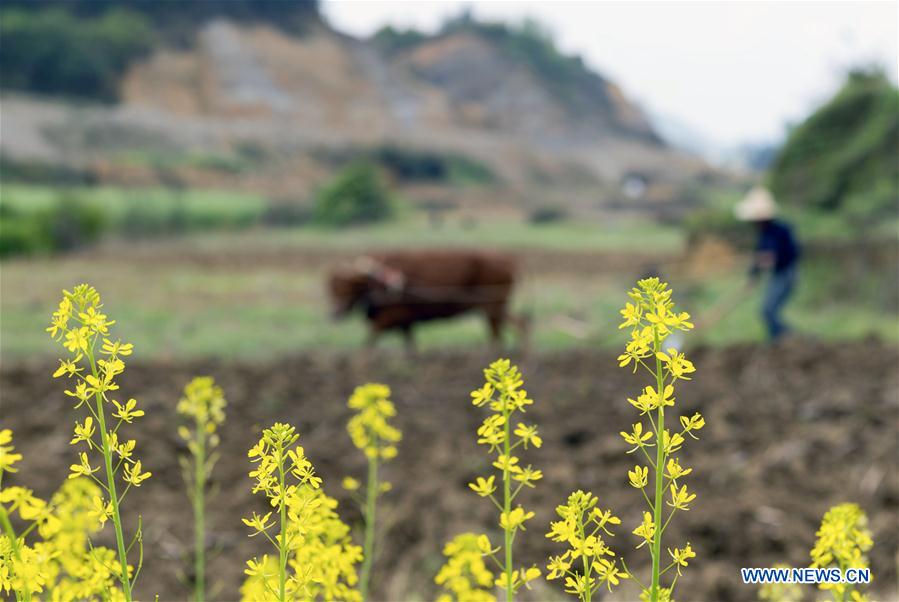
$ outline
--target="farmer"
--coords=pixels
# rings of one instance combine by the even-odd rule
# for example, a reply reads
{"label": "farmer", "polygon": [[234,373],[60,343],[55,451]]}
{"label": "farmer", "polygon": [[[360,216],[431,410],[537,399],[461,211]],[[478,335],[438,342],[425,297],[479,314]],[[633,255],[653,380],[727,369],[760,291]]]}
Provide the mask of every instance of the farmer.
{"label": "farmer", "polygon": [[754,286],[759,281],[763,271],[770,271],[770,277],[764,296],[762,312],[770,340],[775,341],[789,331],[781,316],[782,309],[792,293],[797,275],[797,267],[800,251],[791,227],[783,221],[775,219],[778,207],[769,191],[761,187],[755,187],[735,206],[735,213],[738,220],[755,223],[758,236],[750,274],[750,285]]}

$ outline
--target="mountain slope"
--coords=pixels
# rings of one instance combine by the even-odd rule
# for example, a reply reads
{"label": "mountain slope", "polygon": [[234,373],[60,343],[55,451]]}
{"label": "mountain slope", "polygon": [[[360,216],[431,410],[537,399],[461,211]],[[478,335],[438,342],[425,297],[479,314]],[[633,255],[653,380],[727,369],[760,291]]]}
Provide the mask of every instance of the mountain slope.
{"label": "mountain slope", "polygon": [[482,165],[511,196],[535,203],[557,202],[587,209],[622,200],[622,182],[638,176],[646,185],[646,201],[677,199],[681,188],[698,173],[708,170],[701,161],[665,146],[637,106],[627,100],[615,84],[587,69],[579,59],[560,55],[549,40],[530,31],[472,23],[452,24],[435,36],[414,36],[412,43],[386,45],[383,34],[365,41],[345,36],[320,23],[311,24],[299,35],[261,22],[239,23],[218,17],[199,27],[187,45],[165,45],[131,66],[120,83],[118,105],[77,107],[50,101],[7,96],[2,121],[16,126],[17,137],[0,139],[0,152],[9,157],[71,163],[96,171],[100,180],[140,186],[166,178],[186,186],[223,186],[279,196],[306,197],[345,159],[390,147],[447,156],[462,156]]}

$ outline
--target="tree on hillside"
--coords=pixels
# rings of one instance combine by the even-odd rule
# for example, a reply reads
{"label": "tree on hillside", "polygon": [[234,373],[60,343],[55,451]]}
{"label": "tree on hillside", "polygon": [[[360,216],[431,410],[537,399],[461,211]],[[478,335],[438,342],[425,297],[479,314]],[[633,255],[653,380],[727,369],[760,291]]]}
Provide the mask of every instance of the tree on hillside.
{"label": "tree on hillside", "polygon": [[859,225],[871,223],[885,216],[894,216],[897,206],[897,180],[899,176],[899,93],[882,72],[857,70],[851,73],[837,94],[792,131],[774,162],[770,176],[771,190],[786,204],[798,208],[841,213]]}
{"label": "tree on hillside", "polygon": [[125,9],[111,10],[96,18],[80,19],[61,9],[55,8],[33,13],[21,10],[4,10],[0,22],[0,35],[3,41],[0,65],[2,87],[48,94],[60,94],[110,100],[115,99],[118,93],[118,80],[130,62],[150,51],[154,40],[154,34],[148,21],[141,14]]}
{"label": "tree on hillside", "polygon": [[264,22],[298,34],[318,20],[318,0],[2,0],[0,7],[0,37],[2,44],[0,55],[0,87],[49,94],[57,94],[103,100],[116,100],[122,75],[132,63],[162,43],[189,45],[193,42],[195,30],[211,19],[221,17],[241,22]]}
{"label": "tree on hillside", "polygon": [[383,221],[393,216],[395,212],[395,204],[386,183],[377,168],[370,163],[360,162],[349,165],[317,194],[314,210],[314,218],[317,223],[332,226],[343,226]]}
{"label": "tree on hillside", "polygon": [[319,0],[2,0],[2,8],[15,8],[32,12],[38,12],[51,8],[60,8],[77,17],[99,17],[114,9],[127,8],[143,15],[158,26],[177,27],[183,23],[199,24],[215,17],[222,17],[245,21],[265,21],[286,26],[297,24],[297,20],[317,16]]}

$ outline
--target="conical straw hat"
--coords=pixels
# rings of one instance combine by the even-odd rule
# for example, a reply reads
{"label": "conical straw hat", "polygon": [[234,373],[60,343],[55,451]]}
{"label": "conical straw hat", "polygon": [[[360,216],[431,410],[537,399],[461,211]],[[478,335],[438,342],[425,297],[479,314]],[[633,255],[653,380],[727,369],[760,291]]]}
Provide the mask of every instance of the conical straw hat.
{"label": "conical straw hat", "polygon": [[777,205],[769,191],[765,188],[756,185],[735,207],[734,213],[738,219],[744,221],[762,221],[771,219],[777,214]]}

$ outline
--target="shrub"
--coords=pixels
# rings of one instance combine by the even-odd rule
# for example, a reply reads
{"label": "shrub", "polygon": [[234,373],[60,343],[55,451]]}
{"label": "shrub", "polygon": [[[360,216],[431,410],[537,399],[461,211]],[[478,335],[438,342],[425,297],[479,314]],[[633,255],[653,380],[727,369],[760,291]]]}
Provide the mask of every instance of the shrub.
{"label": "shrub", "polygon": [[65,196],[60,198],[50,207],[29,212],[23,211],[6,204],[0,205],[0,217],[2,221],[2,236],[0,236],[0,257],[25,254],[74,250],[94,243],[101,237],[108,227],[108,220],[100,208],[85,202],[74,196]]}
{"label": "shrub", "polygon": [[382,146],[372,152],[372,158],[398,180],[405,181],[411,181],[440,182],[448,179],[449,166],[446,158],[439,154],[427,151],[408,149],[396,146]]}
{"label": "shrub", "polygon": [[484,163],[462,155],[450,155],[447,157],[448,169],[448,180],[451,184],[463,186],[466,185],[475,185],[488,184],[496,181],[497,177],[491,168]]}
{"label": "shrub", "polygon": [[377,48],[386,54],[391,55],[414,47],[428,39],[427,35],[412,29],[408,29],[400,30],[388,25],[378,30],[371,38]]}
{"label": "shrub", "polygon": [[34,254],[51,251],[53,246],[52,242],[38,220],[32,215],[26,215],[2,203],[0,207],[0,257],[5,257],[22,254]]}
{"label": "shrub", "polygon": [[554,223],[560,222],[568,219],[568,212],[565,207],[558,205],[542,205],[531,210],[528,215],[528,222],[536,225]]}
{"label": "shrub", "polygon": [[97,177],[90,171],[65,165],[35,160],[14,159],[7,156],[0,155],[0,179],[5,182],[12,182],[38,184],[69,185],[67,186],[93,185],[97,184]]}
{"label": "shrub", "polygon": [[313,214],[316,222],[330,226],[343,226],[384,221],[395,215],[394,201],[382,176],[375,167],[367,163],[355,163],[346,168],[318,193]]}
{"label": "shrub", "polygon": [[293,200],[279,200],[267,202],[260,219],[261,223],[267,226],[278,227],[283,227],[307,224],[313,219],[313,210],[309,206]]}
{"label": "shrub", "polygon": [[88,246],[97,242],[107,229],[109,223],[102,209],[95,205],[86,202],[75,196],[64,195],[60,197],[52,208],[36,213],[36,218],[40,227],[47,235],[51,242],[53,251],[68,251]]}

